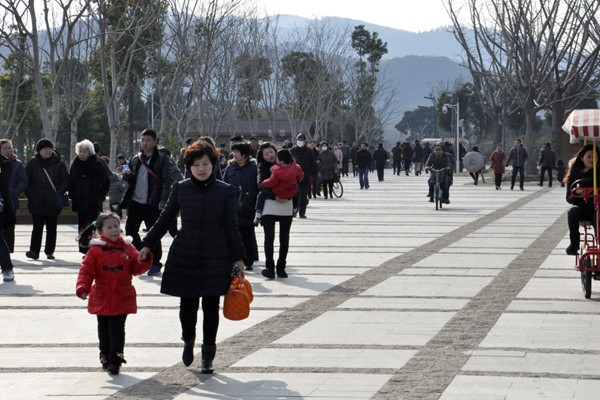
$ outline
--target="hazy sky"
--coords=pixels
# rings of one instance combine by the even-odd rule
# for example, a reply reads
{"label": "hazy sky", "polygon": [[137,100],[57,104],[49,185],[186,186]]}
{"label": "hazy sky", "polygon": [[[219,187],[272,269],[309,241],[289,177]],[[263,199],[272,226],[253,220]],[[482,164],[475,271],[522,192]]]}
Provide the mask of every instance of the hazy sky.
{"label": "hazy sky", "polygon": [[302,17],[315,18],[327,16],[335,16],[344,18],[357,19],[367,22],[389,27],[416,32],[430,30],[442,26],[452,25],[444,6],[445,0],[256,0],[257,9],[260,15],[264,11],[269,15],[284,14],[297,15]]}

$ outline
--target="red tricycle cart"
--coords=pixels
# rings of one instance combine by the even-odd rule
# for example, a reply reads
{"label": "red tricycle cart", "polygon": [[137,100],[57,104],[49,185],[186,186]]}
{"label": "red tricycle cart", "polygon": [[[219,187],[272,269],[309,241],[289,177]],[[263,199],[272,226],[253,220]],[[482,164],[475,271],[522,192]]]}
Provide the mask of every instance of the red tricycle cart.
{"label": "red tricycle cart", "polygon": [[[600,266],[598,262],[600,254],[600,244],[594,228],[600,226],[600,197],[598,183],[597,171],[594,167],[593,174],[593,182],[586,180],[577,181],[572,184],[571,195],[576,198],[581,198],[587,201],[593,201],[595,212],[594,221],[581,221],[580,226],[583,230],[580,243],[580,251],[575,257],[575,269],[580,271],[582,287],[586,299],[590,299],[592,292],[592,280],[600,280]],[[576,110],[572,111],[562,128],[571,136],[570,142],[574,144],[582,140],[593,142],[593,165],[596,166],[596,142],[600,140],[600,110],[591,109],[589,110]]]}

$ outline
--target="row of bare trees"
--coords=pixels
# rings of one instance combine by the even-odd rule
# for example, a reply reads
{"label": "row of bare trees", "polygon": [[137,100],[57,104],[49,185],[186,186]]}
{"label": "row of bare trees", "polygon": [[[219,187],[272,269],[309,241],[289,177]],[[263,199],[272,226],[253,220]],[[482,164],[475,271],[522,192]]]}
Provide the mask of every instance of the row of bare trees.
{"label": "row of bare trees", "polygon": [[[382,94],[391,92],[376,76],[379,60],[387,51],[386,44],[362,27],[356,27],[364,39],[361,43],[352,43],[351,27],[340,29],[316,20],[308,26],[282,35],[275,19],[258,18],[251,2],[244,0],[137,0],[133,2],[121,0],[7,0],[0,3],[0,46],[4,70],[0,79],[0,135],[13,138],[24,147],[30,146],[42,135],[54,141],[68,142],[72,160],[74,144],[80,139],[79,126],[85,115],[98,112],[106,122],[106,136],[110,135],[110,159],[115,161],[117,151],[133,151],[137,131],[148,122],[165,137],[172,137],[179,146],[189,134],[204,134],[214,137],[224,130],[234,133],[240,120],[253,121],[268,119],[273,127],[279,114],[287,116],[291,132],[308,129],[300,124],[308,119],[317,138],[337,140],[349,133],[354,140],[372,140],[382,134],[382,125],[395,106],[392,96]],[[140,120],[140,108],[149,109],[152,121]],[[66,118],[69,132],[61,133],[61,122]]]}
{"label": "row of bare trees", "polygon": [[[600,74],[600,26],[597,19],[600,3],[596,0],[514,0],[510,1],[494,0],[447,0],[447,10],[452,19],[455,36],[465,51],[465,64],[471,72],[473,79],[473,86],[483,110],[491,121],[504,121],[506,115],[521,112],[525,117],[525,131],[524,144],[529,149],[536,150],[536,115],[544,110],[551,119],[554,146],[564,158],[574,152],[568,145],[568,136],[560,129],[566,117],[565,113],[574,108],[597,107],[595,101],[588,101],[597,97]],[[497,122],[494,126],[495,142],[500,142],[502,126]],[[535,172],[536,163],[528,163],[529,173]]]}

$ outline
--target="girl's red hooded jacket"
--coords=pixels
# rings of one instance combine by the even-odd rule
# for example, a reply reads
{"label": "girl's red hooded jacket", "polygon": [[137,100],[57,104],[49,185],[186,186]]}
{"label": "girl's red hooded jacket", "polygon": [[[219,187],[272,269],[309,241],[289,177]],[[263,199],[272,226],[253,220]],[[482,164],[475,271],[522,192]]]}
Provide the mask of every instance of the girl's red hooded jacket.
{"label": "girl's red hooded jacket", "polygon": [[131,242],[131,237],[121,238],[114,243],[103,237],[92,239],[90,247],[81,264],[76,286],[76,294],[79,298],[85,293],[89,293],[88,302],[88,313],[105,316],[129,314],[137,313],[136,291],[132,283],[133,276],[142,274],[148,270],[152,263],[152,254],[146,261],[138,262],[138,252]]}

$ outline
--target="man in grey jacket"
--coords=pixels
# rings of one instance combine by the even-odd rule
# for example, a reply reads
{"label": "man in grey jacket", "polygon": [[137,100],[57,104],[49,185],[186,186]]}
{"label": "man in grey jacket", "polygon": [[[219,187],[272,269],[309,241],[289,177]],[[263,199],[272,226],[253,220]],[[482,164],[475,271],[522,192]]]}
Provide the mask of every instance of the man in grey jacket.
{"label": "man in grey jacket", "polygon": [[554,167],[556,163],[556,156],[554,150],[552,150],[550,143],[546,143],[544,147],[541,151],[539,160],[538,164],[540,165],[541,169],[540,181],[539,186],[543,186],[544,179],[546,171],[548,171],[549,181],[549,187],[552,187],[553,178],[552,173]]}
{"label": "man in grey jacket", "polygon": [[513,165],[511,180],[511,190],[515,189],[514,188],[517,172],[520,176],[520,190],[524,190],[524,178],[525,166],[528,156],[527,150],[523,147],[521,139],[516,139],[514,147],[509,151],[509,155],[505,165],[508,167],[512,161]]}

